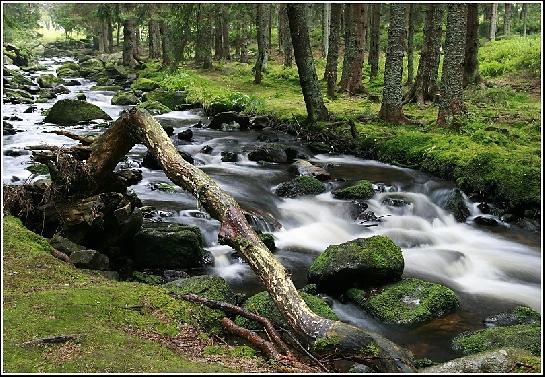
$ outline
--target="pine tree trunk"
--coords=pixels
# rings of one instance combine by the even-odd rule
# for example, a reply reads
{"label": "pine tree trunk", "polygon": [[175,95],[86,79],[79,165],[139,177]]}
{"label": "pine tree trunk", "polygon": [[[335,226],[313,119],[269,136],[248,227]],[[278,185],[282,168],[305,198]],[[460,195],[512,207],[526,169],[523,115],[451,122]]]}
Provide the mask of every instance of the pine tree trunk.
{"label": "pine tree trunk", "polygon": [[229,6],[231,5],[226,4],[222,4],[222,28],[223,50],[223,58],[227,60],[231,59],[230,53],[229,34]]}
{"label": "pine tree trunk", "polygon": [[202,66],[202,68],[207,69],[212,68],[212,55],[211,53],[213,41],[213,32],[211,12],[212,10],[212,4],[199,3],[201,4],[197,4],[197,29],[195,45],[195,60],[197,64]]}
{"label": "pine tree trunk", "polygon": [[368,61],[371,69],[370,72],[370,77],[374,78],[378,75],[379,59],[379,46],[380,28],[381,8],[381,4],[380,3],[376,4],[370,4],[371,10],[370,35],[369,52]]}
{"label": "pine tree trunk", "polygon": [[526,3],[524,4],[522,4],[522,8],[523,26],[523,37],[526,37],[527,35],[527,27],[528,9],[528,4]]}
{"label": "pine tree trunk", "polygon": [[404,103],[412,102],[416,102],[421,105],[430,101],[434,101],[438,90],[437,79],[440,56],[442,29],[443,7],[441,4],[426,4],[426,12],[424,28],[424,40],[422,45],[417,73],[415,80],[405,97]]}
{"label": "pine tree trunk", "polygon": [[102,19],[99,19],[96,24],[95,28],[97,35],[98,47],[98,51],[100,54],[105,52],[105,44],[104,44],[106,37],[104,34],[104,23]]}
{"label": "pine tree trunk", "polygon": [[350,65],[352,61],[355,54],[355,27],[353,19],[354,18],[353,11],[353,4],[344,4],[344,23],[345,27],[344,40],[344,53],[341,77],[340,84],[340,91],[344,92],[347,91],[348,87],[350,72]]}
{"label": "pine tree trunk", "polygon": [[256,61],[254,68],[254,82],[257,84],[261,83],[262,79],[262,75],[266,67],[267,55],[268,46],[267,48],[268,13],[267,11],[268,5],[266,4],[260,3],[256,5],[257,10],[256,15],[257,39],[258,51]]}
{"label": "pine tree trunk", "polygon": [[214,58],[218,60],[222,59],[223,51],[224,51],[223,44],[223,30],[221,12],[220,5],[216,5],[214,11],[215,15],[214,20]]}
{"label": "pine tree trunk", "polygon": [[119,22],[117,22],[116,31],[116,46],[119,47],[120,43],[120,39],[121,23]]}
{"label": "pine tree trunk", "polygon": [[167,31],[167,27],[165,23],[165,21],[161,20],[159,24],[159,30],[161,38],[162,58],[162,64],[165,68],[171,64],[170,50],[169,52],[170,46],[169,39]]}
{"label": "pine tree trunk", "polygon": [[402,84],[403,68],[403,60],[406,31],[405,27],[406,23],[406,5],[397,3],[390,5],[390,19],[388,31],[388,42],[384,75],[384,85],[382,102],[379,117],[386,122],[397,124],[408,123],[408,119],[404,115],[402,110],[403,98]]}
{"label": "pine tree trunk", "polygon": [[489,39],[490,41],[494,41],[496,37],[497,26],[498,12],[498,4],[493,2],[492,7],[491,19],[490,32]]}
{"label": "pine tree trunk", "polygon": [[268,54],[270,52],[269,50],[272,46],[272,32],[273,12],[274,14],[273,9],[275,6],[276,5],[274,3],[268,4],[267,9],[267,17],[268,15],[267,24],[267,50]]}
{"label": "pine tree trunk", "polygon": [[133,51],[133,55],[136,60],[138,60],[140,55],[140,44],[141,36],[139,24],[135,23],[134,34],[134,43],[133,47],[134,47]]}
{"label": "pine tree trunk", "polygon": [[108,52],[111,53],[114,51],[114,44],[113,33],[112,18],[111,14],[110,14],[107,19],[107,30],[108,48]]}
{"label": "pine tree trunk", "polygon": [[319,120],[328,120],[328,111],[324,104],[318,83],[318,80],[314,64],[309,35],[306,20],[306,4],[287,4],[288,18],[294,53],[298,71],[300,83],[306,106],[309,123],[313,123]]}
{"label": "pine tree trunk", "polygon": [[148,47],[149,49],[148,54],[151,59],[159,59],[161,56],[161,38],[159,21],[157,17],[156,9],[154,4],[149,4],[150,18],[148,22]]}
{"label": "pine tree trunk", "polygon": [[[125,156],[136,143],[144,144],[150,152],[159,162],[168,178],[173,182],[194,195],[207,213],[221,223],[218,238],[219,242],[230,246],[240,254],[256,274],[267,290],[279,311],[301,342],[309,347],[320,344],[331,344],[327,351],[344,358],[368,365],[374,372],[414,372],[409,353],[382,336],[342,322],[326,319],[312,312],[297,291],[287,271],[262,242],[246,220],[240,207],[233,197],[221,189],[217,183],[197,167],[190,164],[181,157],[171,140],[158,122],[145,111],[133,108],[123,112],[120,116],[99,138],[92,146],[92,152],[87,161],[87,169],[93,182],[98,182],[109,176],[115,167]],[[294,23],[291,29],[300,30]],[[292,38],[297,41],[297,34],[293,33]],[[296,61],[299,54],[296,47]],[[369,352],[361,351],[373,349]]]}
{"label": "pine tree trunk", "polygon": [[324,3],[323,6],[322,30],[322,57],[327,57],[329,48],[329,38],[331,30],[331,9],[332,3]]}
{"label": "pine tree trunk", "polygon": [[134,29],[136,25],[134,19],[126,19],[123,24],[123,64],[132,67],[136,66],[136,61],[134,58],[134,52],[135,46],[134,48],[135,40],[134,42],[135,33]]}
{"label": "pine tree trunk", "polygon": [[353,55],[351,60],[349,63],[349,72],[347,88],[348,93],[351,95],[359,94],[365,92],[362,82],[362,71],[364,59],[365,43],[368,24],[367,23],[368,20],[367,11],[368,4],[351,4],[354,27]]}
{"label": "pine tree trunk", "polygon": [[340,28],[340,24],[342,16],[342,4],[334,3],[331,6],[331,18],[330,27],[329,44],[325,74],[325,78],[327,82],[327,89],[328,97],[335,98],[336,85],[337,81],[338,60],[339,50]]}
{"label": "pine tree trunk", "polygon": [[504,35],[506,36],[510,36],[511,34],[511,29],[512,9],[512,4],[510,3],[505,3],[504,6]]}
{"label": "pine tree trunk", "polygon": [[466,25],[467,5],[461,4],[448,4],[447,25],[444,59],[442,72],[439,108],[437,123],[440,126],[450,126],[454,123],[457,116],[465,112],[465,106],[463,100],[463,67],[466,36]]}
{"label": "pine tree trunk", "polygon": [[480,82],[480,77],[478,63],[479,33],[479,5],[476,3],[469,3],[467,6],[467,19],[466,24],[467,28],[466,35],[464,65],[464,75],[463,86],[465,87],[470,84],[476,84]]}
{"label": "pine tree trunk", "polygon": [[293,60],[293,48],[289,29],[287,13],[287,8],[286,4],[279,4],[279,29],[282,30],[281,37],[281,44],[284,57],[284,67],[291,67]]}
{"label": "pine tree trunk", "polygon": [[418,4],[410,4],[409,7],[408,30],[407,45],[407,67],[408,71],[407,82],[408,85],[412,85],[414,76],[414,33],[416,18],[418,10]]}

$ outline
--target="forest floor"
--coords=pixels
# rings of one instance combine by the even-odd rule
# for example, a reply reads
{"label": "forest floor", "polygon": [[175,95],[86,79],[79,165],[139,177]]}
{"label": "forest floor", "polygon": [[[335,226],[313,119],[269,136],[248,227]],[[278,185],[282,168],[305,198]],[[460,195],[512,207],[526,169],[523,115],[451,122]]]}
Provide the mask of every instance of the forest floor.
{"label": "forest floor", "polygon": [[[382,70],[376,79],[369,81],[369,65],[364,65],[364,83],[369,93],[352,97],[345,94],[325,101],[333,120],[354,121],[357,135],[352,152],[386,162],[422,170],[443,178],[455,181],[459,187],[469,194],[479,194],[521,215],[526,210],[533,210],[526,216],[535,217],[541,202],[541,94],[540,73],[541,39],[539,35],[528,38],[514,38],[486,43],[479,51],[482,84],[466,88],[465,98],[468,114],[450,129],[436,127],[437,106],[410,104],[404,105],[404,113],[417,124],[403,126],[386,124],[377,118],[380,102],[371,98],[381,98],[383,75]],[[235,62],[215,61],[213,70],[201,70],[189,64],[183,65],[174,72],[166,72],[151,64],[140,75],[158,81],[165,89],[186,89],[189,101],[202,103],[205,107],[219,103],[232,108],[243,108],[246,112],[271,116],[279,123],[304,123],[306,111],[299,84],[296,67],[283,68],[280,56],[272,56],[261,84],[253,83],[252,65]],[[325,59],[316,59],[318,77],[323,78]],[[326,130],[328,123],[317,124],[317,131]],[[321,79],[322,94],[326,91],[325,82]]]}
{"label": "forest floor", "polygon": [[[24,228],[20,221],[13,217],[5,217],[3,221],[4,238],[3,247],[3,371],[24,373],[79,372],[145,372],[149,373],[170,372],[200,373],[209,372],[272,372],[274,368],[247,346],[230,346],[216,338],[187,325],[179,326],[175,314],[184,309],[179,302],[169,296],[166,289],[141,283],[112,281],[95,272],[78,269],[53,257],[47,240]],[[66,341],[47,343],[47,337],[67,336]]]}

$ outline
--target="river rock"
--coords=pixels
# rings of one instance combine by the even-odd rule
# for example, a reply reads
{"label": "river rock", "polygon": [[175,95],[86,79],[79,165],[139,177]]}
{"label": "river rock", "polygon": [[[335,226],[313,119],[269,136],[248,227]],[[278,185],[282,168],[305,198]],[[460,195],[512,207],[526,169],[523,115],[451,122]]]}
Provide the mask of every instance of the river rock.
{"label": "river rock", "polygon": [[82,101],[70,99],[64,99],[55,103],[48,113],[44,120],[45,122],[54,123],[63,126],[67,126],[74,125],[82,121],[90,121],[96,119],[100,119],[111,120],[112,118],[96,105]]}
{"label": "river rock", "polygon": [[185,103],[186,99],[186,93],[182,91],[169,91],[161,89],[157,89],[148,92],[144,92],[143,97],[143,101],[156,101],[167,107],[172,110],[181,110],[181,106]]}
{"label": "river rock", "polygon": [[346,297],[378,319],[383,322],[403,326],[415,326],[453,312],[459,304],[456,294],[450,289],[442,285],[414,278],[410,278],[384,287],[377,293],[372,294],[356,288],[349,289],[346,293]]}
{"label": "river rock", "polygon": [[64,82],[63,81],[63,80],[51,74],[43,74],[38,77],[37,82],[40,87],[45,88],[52,88]]}
{"label": "river rock", "polygon": [[315,195],[320,194],[326,191],[325,185],[315,178],[307,176],[300,176],[288,181],[281,184],[276,188],[275,192],[278,196],[282,197],[286,197],[293,198],[306,195]]}
{"label": "river rock", "polygon": [[[152,154],[148,151],[144,157],[141,166],[153,170],[161,170],[162,168],[158,161],[155,158]],[[193,157],[186,152],[182,151],[178,151],[178,152],[184,160],[192,164],[194,163],[194,161]]]}
{"label": "river rock", "polygon": [[73,62],[67,62],[62,65],[62,66],[58,68],[56,72],[58,77],[79,77],[80,75],[80,68],[78,64]]}
{"label": "river rock", "polygon": [[410,202],[403,198],[389,197],[385,198],[381,201],[381,204],[386,206],[400,208],[400,207],[404,207],[410,205]]}
{"label": "river rock", "polygon": [[269,233],[262,233],[258,234],[258,236],[260,239],[270,251],[274,253],[276,250],[275,239],[273,235]]}
{"label": "river rock", "polygon": [[392,240],[385,236],[373,236],[368,238],[360,238],[337,245],[331,245],[315,259],[310,267],[308,277],[310,283],[315,283],[321,291],[342,293],[350,288],[356,287],[363,288],[380,284],[394,282],[400,280],[404,267],[404,260],[401,250]]}
{"label": "river rock", "polygon": [[7,149],[9,150],[4,150],[3,154],[6,156],[12,157],[16,157],[30,154],[30,152],[26,150],[20,149]]}
{"label": "river rock", "polygon": [[31,94],[24,90],[18,89],[10,89],[6,88],[5,90],[4,88],[4,102],[7,103],[19,104],[21,103],[25,104],[29,104],[33,103],[32,96]]}
{"label": "river rock", "polygon": [[4,44],[4,54],[7,55],[15,66],[22,67],[28,66],[29,62],[29,54],[23,51],[19,48],[11,43]]}
{"label": "river rock", "polygon": [[109,270],[109,259],[106,255],[102,254],[95,250],[89,249],[85,249],[83,250],[76,250],[70,254],[70,261],[75,267],[96,270]]}
{"label": "river rock", "polygon": [[79,93],[76,95],[76,99],[80,101],[86,101],[87,99],[86,95],[83,93]]}
{"label": "river rock", "polygon": [[166,113],[171,111],[171,109],[157,101],[152,101],[148,100],[139,104],[138,105],[139,108],[147,110],[150,114],[154,115],[158,115]]}
{"label": "river rock", "polygon": [[144,92],[149,92],[159,88],[159,84],[156,82],[150,79],[146,78],[139,78],[131,84],[131,88],[134,90],[140,90]]}
{"label": "river rock", "polygon": [[375,192],[372,185],[369,181],[365,180],[361,180],[350,186],[344,188],[333,192],[333,196],[338,199],[348,199],[367,200],[374,196]]}
{"label": "river rock", "polygon": [[213,147],[209,146],[210,145],[206,145],[201,148],[200,152],[204,154],[209,154],[213,151]]}
{"label": "river rock", "polygon": [[83,246],[79,245],[64,237],[59,234],[55,234],[52,238],[48,240],[49,244],[55,249],[69,256],[73,253],[77,251],[82,251],[88,249]]}
{"label": "river rock", "polygon": [[280,230],[282,226],[271,214],[263,211],[254,210],[252,211],[244,211],[244,215],[246,219],[252,228],[257,232],[272,232]]}
{"label": "river rock", "polygon": [[189,128],[182,131],[177,134],[177,138],[180,140],[187,141],[191,141],[193,137],[193,131]]}
{"label": "river rock", "polygon": [[[263,291],[248,298],[245,302],[243,308],[248,311],[266,317],[275,325],[285,328],[290,328],[278,310],[274,302],[267,291]],[[311,311],[325,318],[333,320],[337,320],[338,318],[331,308],[327,304],[324,300],[317,296],[314,296],[303,292],[299,292],[302,298],[308,306]],[[252,330],[256,330],[263,327],[254,321],[238,316],[237,316],[234,322],[238,325]]]}
{"label": "river rock", "polygon": [[500,348],[492,351],[482,352],[477,354],[454,359],[447,362],[419,370],[419,373],[430,374],[455,374],[478,373],[491,373],[495,374],[514,373],[538,373],[541,371],[540,364],[540,358],[533,356],[526,351],[513,348]]}
{"label": "river rock", "polygon": [[305,160],[297,160],[290,166],[290,170],[294,171],[300,176],[310,176],[315,178],[321,181],[326,181],[331,179],[331,175],[324,169],[309,162]]}
{"label": "river rock", "polygon": [[225,112],[221,112],[215,115],[212,120],[208,126],[208,128],[215,129],[221,129],[223,124],[228,124],[232,122],[239,124],[241,129],[248,129],[250,124],[250,120],[248,116],[242,115],[235,111],[227,111]]}
{"label": "river rock", "polygon": [[293,159],[297,156],[298,152],[292,148],[281,144],[270,144],[260,144],[256,146],[252,147],[248,155],[248,159],[252,161],[260,162],[261,161],[279,163],[285,163]]}
{"label": "river rock", "polygon": [[330,152],[331,152],[332,148],[328,144],[321,142],[313,142],[306,145],[313,153],[320,154],[326,154]]}
{"label": "river rock", "polygon": [[481,226],[497,226],[498,224],[497,220],[491,217],[485,216],[476,216],[474,219],[474,223]]}
{"label": "river rock", "polygon": [[508,326],[522,324],[539,324],[541,321],[541,315],[534,310],[528,307],[524,306],[516,306],[512,311],[508,312],[499,313],[495,315],[487,317],[484,321],[485,326],[489,327],[502,326]]}
{"label": "river rock", "polygon": [[51,91],[55,94],[69,94],[70,92],[70,90],[63,85],[58,85],[51,89]]}
{"label": "river rock", "polygon": [[190,277],[188,273],[182,270],[164,270],[163,273],[163,279],[164,277],[166,283],[168,283],[176,280],[188,278]]}
{"label": "river rock", "polygon": [[265,116],[256,116],[250,119],[250,129],[259,130],[261,130],[270,126],[270,121],[269,117]]}
{"label": "river rock", "polygon": [[133,238],[132,257],[137,268],[178,269],[185,269],[203,266],[210,257],[208,253],[203,249],[202,238],[199,228],[194,226],[170,223],[145,223],[142,228]]}
{"label": "river rock", "polygon": [[130,105],[135,105],[139,103],[140,102],[138,98],[132,93],[119,91],[112,97],[111,102],[112,105],[119,105],[123,106]]}
{"label": "river rock", "polygon": [[32,105],[30,106],[23,111],[23,113],[31,113],[37,110],[37,106],[36,105]]}
{"label": "river rock", "polygon": [[94,58],[90,58],[80,63],[80,71],[82,76],[86,78],[95,79],[101,76],[105,76],[104,68],[104,64],[98,59]]}
{"label": "river rock", "polygon": [[453,213],[455,219],[459,222],[465,222],[469,216],[470,212],[465,203],[465,200],[462,193],[459,189],[455,189],[450,196],[446,203],[445,208]]}
{"label": "river rock", "polygon": [[263,142],[269,143],[278,142],[280,139],[278,135],[274,130],[270,129],[265,129],[258,135],[257,139],[258,141]]}
{"label": "river rock", "polygon": [[238,160],[238,153],[234,152],[226,151],[222,151],[221,154],[221,161],[226,162],[237,162]]}

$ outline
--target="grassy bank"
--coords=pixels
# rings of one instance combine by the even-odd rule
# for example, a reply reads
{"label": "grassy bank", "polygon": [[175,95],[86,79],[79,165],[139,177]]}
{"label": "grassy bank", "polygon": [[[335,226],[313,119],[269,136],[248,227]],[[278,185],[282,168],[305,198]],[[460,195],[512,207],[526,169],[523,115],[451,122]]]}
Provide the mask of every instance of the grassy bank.
{"label": "grassy bank", "polygon": [[[24,228],[17,218],[5,217],[3,223],[4,236],[3,295],[4,303],[3,320],[3,344],[4,372],[233,372],[247,370],[255,370],[261,359],[253,357],[245,357],[243,347],[229,347],[215,344],[203,333],[192,333],[182,324],[187,304],[174,300],[163,288],[137,283],[111,281],[100,275],[87,273],[57,259],[50,255],[50,247],[46,240]],[[32,344],[37,339],[62,335],[75,335],[75,340],[57,344]],[[176,347],[175,344],[193,344],[190,348]]]}
{"label": "grassy bank", "polygon": [[[397,126],[385,124],[376,118],[381,104],[369,100],[367,96],[349,97],[343,94],[334,100],[326,99],[326,105],[335,120],[354,120],[359,135],[354,141],[354,152],[383,161],[416,168],[456,182],[466,193],[481,193],[489,200],[502,203],[508,208],[517,211],[540,206],[541,129],[540,80],[540,35],[527,38],[518,37],[486,44],[480,51],[481,72],[486,85],[467,88],[465,96],[469,114],[451,130],[435,127],[437,108],[432,106],[405,105],[405,113],[421,125]],[[215,62],[212,70],[203,70],[185,64],[173,72],[160,71],[158,64],[152,63],[140,74],[159,82],[164,89],[186,89],[189,101],[202,103],[207,108],[219,103],[227,108],[242,109],[248,113],[269,115],[281,123],[303,122],[307,111],[300,90],[296,67],[284,69],[277,58],[270,62],[262,83],[258,85],[253,83],[252,65],[233,62]],[[381,97],[383,72],[379,72],[377,79],[369,82],[368,77],[369,66],[364,65],[365,84],[371,94]],[[318,77],[323,77],[324,59],[317,59]],[[325,93],[325,83],[321,82],[322,92]]]}

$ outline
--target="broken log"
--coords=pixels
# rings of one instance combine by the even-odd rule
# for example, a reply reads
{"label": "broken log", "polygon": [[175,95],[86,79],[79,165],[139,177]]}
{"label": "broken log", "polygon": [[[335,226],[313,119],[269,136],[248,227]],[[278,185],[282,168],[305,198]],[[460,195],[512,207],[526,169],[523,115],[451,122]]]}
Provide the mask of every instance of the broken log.
{"label": "broken log", "polygon": [[97,137],[93,135],[79,135],[63,130],[54,130],[52,131],[44,131],[44,133],[51,133],[63,136],[65,136],[73,140],[79,141],[82,145],[86,145],[84,146],[90,145],[95,141]]}

